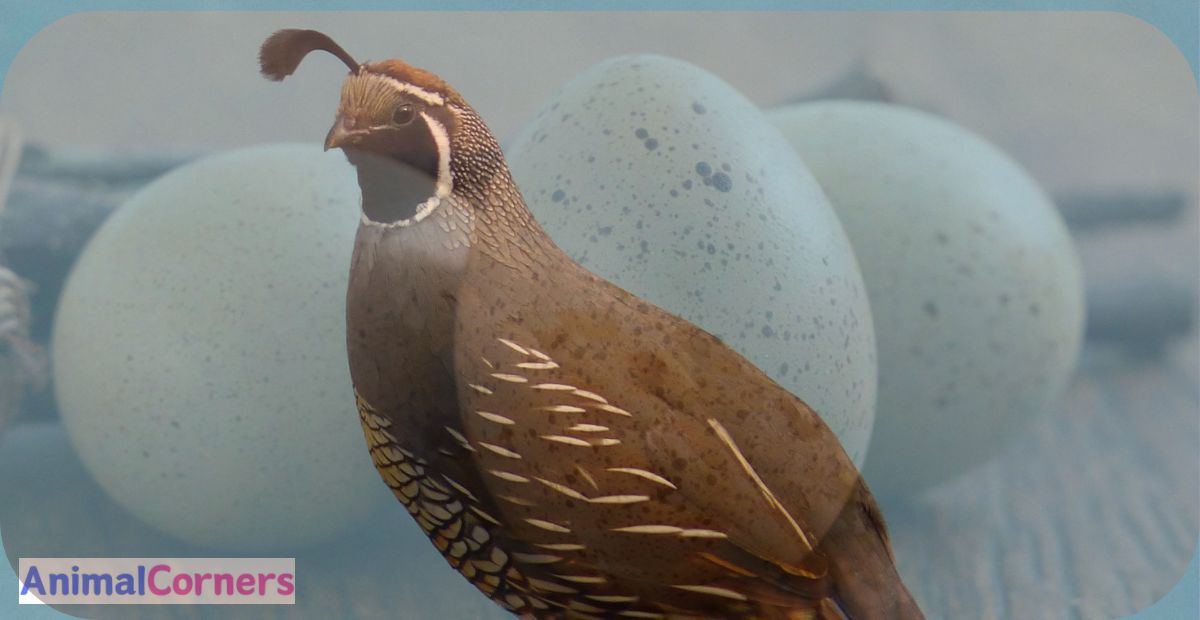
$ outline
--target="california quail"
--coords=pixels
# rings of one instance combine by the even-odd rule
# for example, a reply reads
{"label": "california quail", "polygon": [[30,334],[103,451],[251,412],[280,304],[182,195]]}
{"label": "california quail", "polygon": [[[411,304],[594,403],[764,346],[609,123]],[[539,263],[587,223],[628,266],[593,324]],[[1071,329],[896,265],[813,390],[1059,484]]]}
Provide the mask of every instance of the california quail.
{"label": "california quail", "polygon": [[[362,424],[378,472],[452,566],[497,603],[526,618],[922,618],[897,573],[879,509],[836,438],[811,409],[713,336],[584,270],[553,243],[533,218],[512,178],[496,141],[475,111],[440,77],[396,60],[359,64],[327,36],[310,30],[282,30],[265,40],[260,57],[263,74],[278,81],[291,74],[309,51],[324,49],[350,68],[325,148],[341,148],[357,170],[363,203],[347,299],[348,356]],[[422,172],[430,188],[422,201],[401,198],[412,188],[401,167]]]}

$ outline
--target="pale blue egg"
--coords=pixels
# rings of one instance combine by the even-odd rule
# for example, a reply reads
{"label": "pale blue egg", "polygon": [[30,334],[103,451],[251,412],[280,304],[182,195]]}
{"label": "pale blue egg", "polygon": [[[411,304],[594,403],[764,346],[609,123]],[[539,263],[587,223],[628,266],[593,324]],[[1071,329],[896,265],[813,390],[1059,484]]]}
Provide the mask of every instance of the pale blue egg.
{"label": "pale blue egg", "polygon": [[850,245],[818,184],[784,139],[758,109],[728,84],[695,66],[667,57],[623,56],[592,67],[567,84],[523,130],[508,151],[509,163],[533,213],[553,239],[588,269],[715,334],[816,409],[839,438],[854,461],[861,464],[872,427],[876,385],[875,344],[865,290]]}
{"label": "pale blue egg", "polygon": [[875,431],[864,473],[876,493],[908,495],[979,464],[996,454],[1036,416],[1051,411],[1076,362],[1082,338],[1084,306],[1081,270],[1071,239],[1055,207],[1033,178],[1008,156],[979,136],[946,120],[905,107],[876,103],[836,101],[804,104],[775,111],[771,115],[825,188],[856,250],[869,293],[879,346],[880,392]]}
{"label": "pale blue egg", "polygon": [[355,175],[340,153],[323,153],[318,145],[275,145],[225,153],[181,167],[138,192],[107,221],[86,248],[65,287],[56,318],[53,343],[55,385],[65,427],[84,464],[112,498],[142,520],[163,531],[198,545],[240,551],[282,549],[319,541],[362,524],[372,509],[391,499],[372,467],[357,420],[347,363],[344,333],[344,298],[360,200]]}

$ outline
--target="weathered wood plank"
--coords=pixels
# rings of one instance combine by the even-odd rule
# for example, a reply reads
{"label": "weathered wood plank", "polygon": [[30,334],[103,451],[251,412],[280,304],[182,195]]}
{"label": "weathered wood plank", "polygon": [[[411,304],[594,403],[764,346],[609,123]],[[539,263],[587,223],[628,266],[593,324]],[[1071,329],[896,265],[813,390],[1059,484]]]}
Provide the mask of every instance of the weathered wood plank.
{"label": "weathered wood plank", "polygon": [[[24,391],[24,372],[14,353],[10,340],[15,337],[22,337],[26,327],[20,324],[28,321],[27,307],[20,281],[4,267],[3,256],[0,254],[0,434],[17,414],[19,401]],[[20,158],[22,141],[14,122],[0,118],[0,215],[4,214],[9,188]]]}
{"label": "weathered wood plank", "polygon": [[1190,341],[1161,361],[1113,356],[1108,351],[1092,350],[1084,373],[1075,381],[1057,414],[1043,419],[998,459],[931,492],[907,506],[886,506],[902,572],[931,618],[998,618],[1084,620],[1123,617],[1151,605],[1174,585],[1190,561],[1200,523],[1200,419],[1195,345]]}

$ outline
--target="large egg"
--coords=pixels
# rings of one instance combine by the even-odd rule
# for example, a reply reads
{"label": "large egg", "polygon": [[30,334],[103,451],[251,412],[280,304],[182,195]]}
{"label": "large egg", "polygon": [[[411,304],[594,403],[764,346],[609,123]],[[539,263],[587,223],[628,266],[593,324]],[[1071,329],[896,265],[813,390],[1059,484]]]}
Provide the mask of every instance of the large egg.
{"label": "large egg", "polygon": [[358,423],[347,365],[344,332],[344,299],[359,203],[355,174],[340,153],[323,153],[318,145],[275,145],[229,152],[181,167],[143,189],[112,215],[89,244],[66,284],[55,321],[53,349],[55,383],[63,421],[79,456],[99,483],[117,502],[149,524],[194,544],[236,551],[286,549],[322,540],[361,524],[371,510],[389,498],[371,464]]}
{"label": "large egg", "polygon": [[757,108],[728,84],[689,63],[657,56],[625,56],[592,67],[567,84],[523,130],[508,150],[509,163],[533,213],[553,239],[587,268],[635,294],[714,333],[819,412],[855,462],[861,464],[871,432],[876,388],[875,348],[870,311],[858,267],[845,234],[819,185],[785,140]]}
{"label": "large egg", "polygon": [[948,478],[988,459],[1036,416],[1049,410],[1070,375],[1080,348],[1084,314],[1081,270],[1072,243],[1056,208],[1029,174],[996,147],[966,129],[932,115],[895,105],[859,102],[823,102],[798,105],[773,112],[772,117],[816,175],[832,202],[854,246],[869,292],[879,348],[879,407],[865,475],[875,491],[890,495],[908,494]]}

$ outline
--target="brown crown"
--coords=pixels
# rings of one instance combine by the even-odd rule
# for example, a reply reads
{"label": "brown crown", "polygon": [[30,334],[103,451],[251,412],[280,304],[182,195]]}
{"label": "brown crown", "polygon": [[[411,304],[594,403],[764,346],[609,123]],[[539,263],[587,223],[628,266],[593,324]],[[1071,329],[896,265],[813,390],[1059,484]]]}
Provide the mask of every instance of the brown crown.
{"label": "brown crown", "polygon": [[462,106],[465,102],[459,94],[453,88],[437,75],[431,72],[408,64],[399,60],[392,59],[371,63],[365,63],[362,67],[363,71],[384,75],[428,91],[442,95],[446,100]]}

